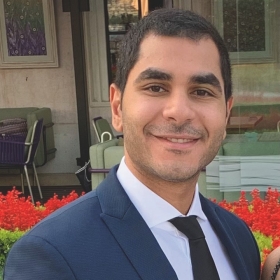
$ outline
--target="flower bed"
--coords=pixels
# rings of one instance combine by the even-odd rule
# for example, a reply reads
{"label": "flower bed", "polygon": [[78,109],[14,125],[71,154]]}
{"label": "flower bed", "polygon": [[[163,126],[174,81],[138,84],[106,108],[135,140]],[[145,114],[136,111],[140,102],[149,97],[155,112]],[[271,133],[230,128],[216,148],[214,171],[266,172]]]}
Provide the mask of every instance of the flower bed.
{"label": "flower bed", "polygon": [[279,199],[280,193],[276,190],[268,188],[265,198],[263,200],[260,196],[260,192],[256,189],[251,192],[252,199],[249,203],[245,196],[245,192],[241,192],[240,200],[230,203],[224,201],[217,203],[222,207],[234,213],[238,216],[245,221],[252,231],[257,241],[260,251],[262,261],[263,262],[270,251],[276,247],[280,246],[280,206]]}
{"label": "flower bed", "polygon": [[60,200],[56,194],[43,205],[41,205],[38,201],[35,206],[31,201],[30,197],[26,198],[22,196],[20,192],[13,188],[13,190],[8,192],[6,196],[0,193],[0,268],[3,267],[5,260],[7,254],[11,247],[15,242],[18,239],[28,230],[44,218],[59,208],[74,200],[78,198],[78,194],[74,191],[65,197]]}
{"label": "flower bed", "polygon": [[[16,240],[37,223],[54,211],[66,204],[78,198],[78,194],[73,191],[67,196],[60,199],[55,195],[42,206],[38,201],[34,207],[29,196],[29,198],[22,197],[20,192],[14,188],[5,195],[0,194],[0,271],[4,264],[7,253]],[[245,193],[241,192],[240,200],[230,203],[226,201],[217,202],[220,206],[234,213],[244,220],[251,229],[257,241],[260,250],[262,261],[263,262],[270,251],[280,245],[280,207],[279,198],[280,194],[277,190],[273,190],[269,188],[267,192],[266,197],[262,199],[258,190],[251,191],[252,199],[250,202],[246,200]]]}

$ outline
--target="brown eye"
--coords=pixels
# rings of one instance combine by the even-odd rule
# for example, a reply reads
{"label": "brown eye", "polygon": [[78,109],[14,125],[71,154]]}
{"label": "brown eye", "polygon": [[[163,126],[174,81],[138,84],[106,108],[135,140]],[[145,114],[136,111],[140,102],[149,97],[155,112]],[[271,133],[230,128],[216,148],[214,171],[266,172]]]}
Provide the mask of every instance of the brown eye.
{"label": "brown eye", "polygon": [[161,88],[163,87],[157,86],[151,86],[150,89],[152,92],[160,92],[165,91]]}
{"label": "brown eye", "polygon": [[208,95],[208,92],[204,90],[197,90],[196,92],[198,96],[204,96]]}
{"label": "brown eye", "polygon": [[193,93],[196,95],[202,97],[212,96],[213,95],[209,92],[205,90],[197,90]]}

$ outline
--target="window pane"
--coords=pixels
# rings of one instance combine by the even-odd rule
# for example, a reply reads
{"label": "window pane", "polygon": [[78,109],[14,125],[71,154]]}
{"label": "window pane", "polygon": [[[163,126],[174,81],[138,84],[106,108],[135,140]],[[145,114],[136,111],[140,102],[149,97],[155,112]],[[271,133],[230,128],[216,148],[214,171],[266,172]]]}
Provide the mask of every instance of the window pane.
{"label": "window pane", "polygon": [[239,1],[233,0],[227,0],[223,2],[223,6],[224,36],[225,41],[230,52],[245,51],[265,51],[265,4],[264,0],[255,0],[252,6],[252,1],[244,0]]}
{"label": "window pane", "polygon": [[108,68],[109,84],[113,81],[115,77],[116,66],[116,62],[118,58],[119,43],[122,37],[129,29],[129,28],[139,20],[141,13],[141,2],[138,0],[107,0],[107,6],[108,28],[107,30],[109,47],[108,48],[109,55],[108,56]]}
{"label": "window pane", "polygon": [[222,145],[219,156],[206,168],[207,178],[207,188],[222,192],[225,199],[230,200],[237,200],[241,190],[250,191],[256,188],[264,193],[269,186],[280,190],[280,101],[280,70],[279,66],[280,40],[278,29],[280,18],[280,2],[272,0],[214,0],[214,22],[224,39],[230,52],[232,67],[233,88],[234,104],[227,129],[227,135]]}
{"label": "window pane", "polygon": [[107,5],[108,8],[109,32],[119,32],[117,31],[123,32],[127,31],[132,24],[138,21],[139,17],[139,9],[138,0],[108,0]]}
{"label": "window pane", "polygon": [[115,77],[116,66],[116,62],[118,58],[119,43],[124,34],[128,31],[131,26],[137,22],[140,18],[148,13],[148,12],[158,8],[165,7],[172,7],[172,0],[155,0],[151,1],[147,0],[107,0],[106,9],[108,20],[108,31],[107,29],[108,37],[108,54],[108,63],[109,61],[108,70],[109,82],[113,81]]}

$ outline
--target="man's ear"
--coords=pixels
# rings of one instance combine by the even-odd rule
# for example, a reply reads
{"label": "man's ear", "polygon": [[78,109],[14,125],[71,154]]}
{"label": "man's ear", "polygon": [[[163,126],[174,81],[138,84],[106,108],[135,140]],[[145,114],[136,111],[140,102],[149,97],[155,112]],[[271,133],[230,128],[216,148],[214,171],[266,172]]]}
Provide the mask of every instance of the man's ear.
{"label": "man's ear", "polygon": [[[233,104],[233,97],[231,96],[228,100],[226,104],[226,125],[227,125],[230,115]],[[225,139],[227,134],[226,130],[225,128],[223,139]]]}
{"label": "man's ear", "polygon": [[123,132],[122,116],[121,105],[122,98],[122,94],[119,88],[114,83],[110,85],[110,99],[112,118],[112,124],[115,130],[119,132]]}
{"label": "man's ear", "polygon": [[227,106],[226,111],[227,115],[226,116],[226,122],[227,124],[230,115],[233,104],[233,97],[231,96],[228,100],[226,104],[226,108]]}

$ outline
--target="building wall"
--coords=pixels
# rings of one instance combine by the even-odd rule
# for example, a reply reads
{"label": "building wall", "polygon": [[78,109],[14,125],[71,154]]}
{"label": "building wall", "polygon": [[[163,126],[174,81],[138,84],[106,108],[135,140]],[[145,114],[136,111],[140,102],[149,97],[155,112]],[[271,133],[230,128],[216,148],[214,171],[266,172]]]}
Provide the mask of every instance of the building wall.
{"label": "building wall", "polygon": [[52,111],[52,115],[54,124],[55,140],[55,144],[57,149],[56,158],[47,163],[45,166],[38,168],[38,173],[67,173],[71,174],[77,169],[76,158],[80,156],[79,151],[79,145],[77,116],[75,87],[73,57],[71,31],[70,14],[62,12],[62,0],[54,1],[58,50],[59,64],[59,68],[31,69],[0,69],[0,107],[8,108],[17,107],[50,107]]}
{"label": "building wall", "polygon": [[280,104],[280,96],[279,92],[280,82],[280,70],[279,63],[272,63],[268,64],[260,64],[256,65],[252,64],[244,65],[237,65],[233,66],[233,85],[235,101],[235,105],[242,104],[259,104],[263,103],[268,104],[273,104],[277,103]]}
{"label": "building wall", "polygon": [[[0,107],[23,107],[27,106],[50,107],[53,114],[56,147],[57,149],[56,158],[38,169],[44,184],[55,184],[60,174],[68,174],[72,184],[75,177],[73,173],[77,169],[76,158],[80,156],[79,151],[79,142],[77,116],[75,88],[72,43],[71,33],[70,14],[62,12],[62,0],[54,0],[59,62],[59,68],[37,69],[0,69]],[[101,115],[110,121],[111,115],[108,99],[108,85],[105,40],[105,29],[103,0],[90,0],[91,10],[85,13],[85,41],[87,68],[90,118]],[[274,36],[276,47],[276,62],[267,64],[238,64],[233,66],[233,76],[235,104],[270,103],[280,103],[279,90],[280,81],[279,76],[279,56],[280,36]],[[187,9],[191,9],[205,16],[208,20],[213,21],[213,1],[179,0],[173,0],[174,6]],[[277,5],[271,16],[279,20],[280,5],[278,0]],[[91,126],[91,133],[92,143],[96,142],[94,131]],[[48,174],[59,174],[52,177]]]}

